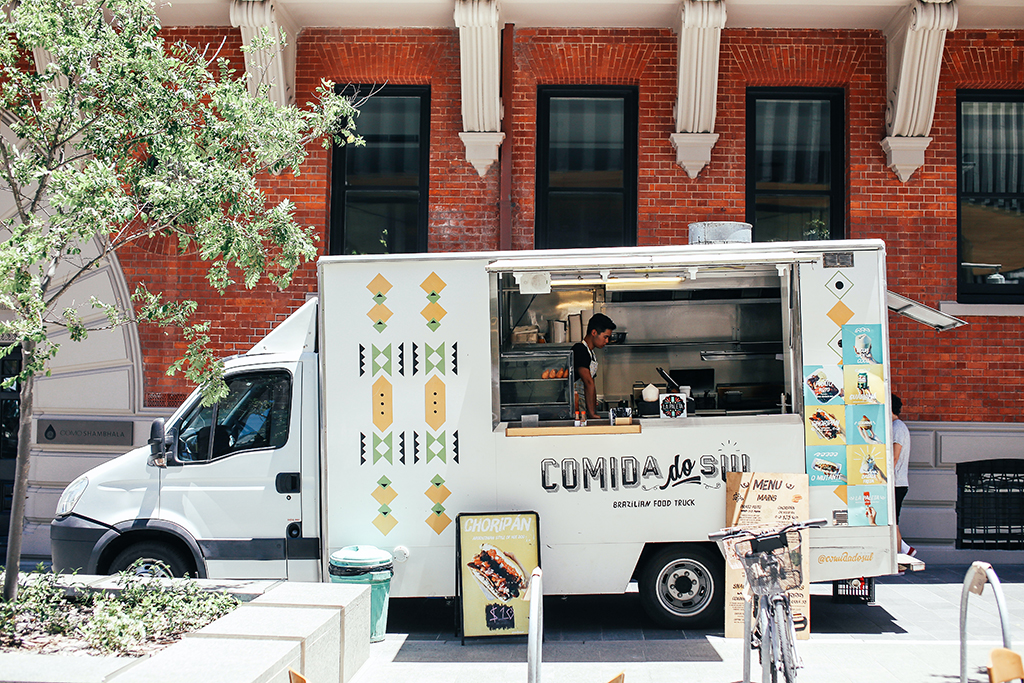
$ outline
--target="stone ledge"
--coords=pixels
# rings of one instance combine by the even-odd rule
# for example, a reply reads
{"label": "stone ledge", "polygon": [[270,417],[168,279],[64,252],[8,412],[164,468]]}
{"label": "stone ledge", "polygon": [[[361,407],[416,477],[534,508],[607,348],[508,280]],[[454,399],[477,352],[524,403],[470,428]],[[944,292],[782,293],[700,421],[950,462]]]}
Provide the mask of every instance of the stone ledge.
{"label": "stone ledge", "polygon": [[[368,658],[370,631],[370,585],[257,581],[196,580],[203,589],[230,592],[247,604],[148,658],[92,657],[6,653],[0,654],[0,683],[122,683],[202,680],[214,676],[220,683],[288,683],[288,668],[293,668],[314,681],[335,680],[346,683]],[[75,576],[66,578],[68,591],[99,590],[119,590],[114,576]]]}

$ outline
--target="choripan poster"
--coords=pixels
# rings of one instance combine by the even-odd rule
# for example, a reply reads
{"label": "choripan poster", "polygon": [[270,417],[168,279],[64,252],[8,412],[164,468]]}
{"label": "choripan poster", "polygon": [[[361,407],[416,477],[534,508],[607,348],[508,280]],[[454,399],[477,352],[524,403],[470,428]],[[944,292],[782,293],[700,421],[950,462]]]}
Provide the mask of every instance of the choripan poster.
{"label": "choripan poster", "polygon": [[529,604],[525,599],[531,573],[540,564],[539,547],[539,515],[533,511],[478,514],[459,514],[456,519],[457,541],[457,579],[461,611],[462,637],[527,634],[529,625]]}
{"label": "choripan poster", "polygon": [[[726,474],[726,518],[728,527],[741,527],[762,531],[780,528],[791,523],[805,521],[809,514],[808,489],[808,475],[793,473],[763,473],[731,472]],[[744,597],[745,575],[741,566],[726,562],[726,604],[725,637],[742,637],[744,628]],[[797,639],[809,639],[809,593],[807,579],[809,570],[808,554],[801,552],[802,583],[800,587],[789,592]],[[806,530],[801,532],[802,547],[807,546]]]}

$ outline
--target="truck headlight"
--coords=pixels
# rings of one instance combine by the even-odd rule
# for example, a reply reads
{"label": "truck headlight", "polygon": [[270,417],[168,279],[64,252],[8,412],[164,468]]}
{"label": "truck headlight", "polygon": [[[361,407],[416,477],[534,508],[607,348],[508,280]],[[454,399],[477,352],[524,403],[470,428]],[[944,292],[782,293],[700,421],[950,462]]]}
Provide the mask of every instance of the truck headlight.
{"label": "truck headlight", "polygon": [[57,505],[55,516],[59,518],[65,517],[71,513],[88,486],[88,477],[82,476],[77,479],[67,486],[60,498]]}

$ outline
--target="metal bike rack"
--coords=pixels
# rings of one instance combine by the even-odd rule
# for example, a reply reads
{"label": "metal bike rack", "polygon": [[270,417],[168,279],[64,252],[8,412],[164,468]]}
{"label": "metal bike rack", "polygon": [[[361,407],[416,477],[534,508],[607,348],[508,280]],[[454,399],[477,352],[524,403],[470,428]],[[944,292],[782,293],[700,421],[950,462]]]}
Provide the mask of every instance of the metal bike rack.
{"label": "metal bike rack", "polygon": [[540,683],[541,678],[540,673],[542,655],[543,633],[543,603],[542,570],[538,567],[533,570],[530,580],[528,591],[528,597],[530,604],[528,632],[528,683]]}
{"label": "metal bike rack", "polygon": [[750,598],[745,600],[744,613],[744,638],[743,679],[743,683],[750,683],[751,667],[751,654],[752,650],[751,646],[752,628],[752,608],[754,596],[752,594]]}
{"label": "metal bike rack", "polygon": [[960,683],[967,683],[966,643],[966,623],[968,599],[971,592],[981,596],[986,582],[991,583],[1000,617],[1003,642],[1003,648],[1012,649],[1011,644],[1008,615],[1000,582],[991,565],[985,562],[976,561],[971,566],[965,576],[961,597],[960,610]]}

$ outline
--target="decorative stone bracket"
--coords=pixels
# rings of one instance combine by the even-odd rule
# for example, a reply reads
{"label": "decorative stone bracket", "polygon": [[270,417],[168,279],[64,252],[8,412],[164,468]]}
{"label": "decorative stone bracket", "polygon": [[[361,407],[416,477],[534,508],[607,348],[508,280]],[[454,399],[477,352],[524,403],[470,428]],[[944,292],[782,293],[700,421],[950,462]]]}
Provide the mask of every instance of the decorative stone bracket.
{"label": "decorative stone bracket", "polygon": [[906,182],[916,170],[924,164],[924,152],[932,140],[932,137],[905,137],[891,136],[883,139],[881,145],[886,155],[887,166],[894,171],[901,182]]}
{"label": "decorative stone bracket", "polygon": [[683,168],[691,179],[696,178],[703,167],[710,163],[711,151],[720,136],[715,133],[675,133],[670,136],[671,143],[676,151],[676,163]]}
{"label": "decorative stone bracket", "polygon": [[287,106],[294,103],[295,87],[296,42],[298,34],[298,27],[282,6],[278,6],[271,0],[232,0],[230,8],[231,25],[240,29],[243,44],[248,45],[266,29],[273,40],[279,40],[283,29],[286,42],[284,47],[246,51],[244,57],[250,95],[256,95],[261,85],[269,85],[268,96],[277,106]]}
{"label": "decorative stone bracket", "polygon": [[887,166],[893,170],[902,182],[908,181],[914,171],[924,163],[924,152],[931,140],[928,136],[933,121],[944,42],[947,31],[955,30],[958,19],[956,0],[915,0],[907,9],[899,14],[884,31],[888,52],[887,77],[886,138],[880,142],[887,156]]}
{"label": "decorative stone bracket", "polygon": [[498,150],[504,135],[500,131],[503,112],[500,96],[501,52],[501,36],[497,0],[456,0],[454,18],[460,37],[463,131],[460,136],[466,148],[466,157],[482,178],[498,156]]}
{"label": "decorative stone bracket", "polygon": [[669,137],[677,153],[677,162],[691,178],[696,178],[700,171],[710,160],[711,151],[719,136],[713,133],[717,109],[717,90],[721,31],[726,21],[726,8],[723,0],[685,0],[682,4],[678,51],[677,98],[675,106],[675,133]]}
{"label": "decorative stone bracket", "polygon": [[497,159],[500,146],[506,135],[502,132],[460,132],[459,136],[466,148],[466,158],[474,167],[481,177],[485,176],[489,168]]}

